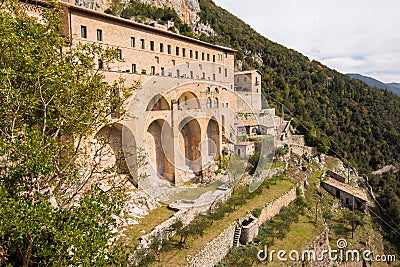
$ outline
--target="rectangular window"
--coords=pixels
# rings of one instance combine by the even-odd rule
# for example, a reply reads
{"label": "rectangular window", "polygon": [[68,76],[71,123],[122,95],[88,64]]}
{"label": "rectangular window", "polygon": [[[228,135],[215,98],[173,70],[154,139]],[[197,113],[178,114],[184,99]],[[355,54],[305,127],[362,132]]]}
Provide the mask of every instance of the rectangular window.
{"label": "rectangular window", "polygon": [[160,43],[160,51],[161,53],[164,52],[164,48],[163,43]]}
{"label": "rectangular window", "polygon": [[172,60],[172,65],[175,66],[176,62],[175,64],[175,60]]}
{"label": "rectangular window", "polygon": [[141,49],[145,49],[145,40],[144,39],[140,39],[141,45]]}
{"label": "rectangular window", "polygon": [[131,68],[132,73],[136,73],[137,72],[136,65],[137,64],[132,64],[132,70]]}
{"label": "rectangular window", "polygon": [[83,38],[87,38],[87,27],[83,25],[81,25],[81,37]]}
{"label": "rectangular window", "polygon": [[146,70],[144,69],[142,69],[141,74],[145,74],[144,75],[146,74]]}
{"label": "rectangular window", "polygon": [[190,71],[190,78],[193,79],[194,75],[193,71]]}
{"label": "rectangular window", "polygon": [[216,60],[216,56],[214,55],[213,55],[213,62],[217,61]]}
{"label": "rectangular window", "polygon": [[193,50],[190,50],[189,53],[189,57],[192,58],[193,58]]}
{"label": "rectangular window", "polygon": [[223,73],[222,72],[222,68],[220,67],[219,67],[219,74]]}
{"label": "rectangular window", "polygon": [[195,51],[195,59],[198,59],[199,57],[199,55],[198,51]]}
{"label": "rectangular window", "polygon": [[103,40],[102,35],[102,30],[101,29],[97,29],[97,41],[102,41]]}
{"label": "rectangular window", "polygon": [[171,45],[169,45],[168,44],[167,49],[168,54],[171,54]]}
{"label": "rectangular window", "polygon": [[151,75],[155,75],[155,66],[151,66]]}
{"label": "rectangular window", "polygon": [[179,56],[179,47],[176,47],[176,56]]}
{"label": "rectangular window", "polygon": [[182,48],[182,56],[185,57],[186,57],[186,52],[185,48]]}
{"label": "rectangular window", "polygon": [[228,77],[228,69],[225,68],[225,77]]}
{"label": "rectangular window", "polygon": [[131,47],[135,47],[135,37],[131,37]]}
{"label": "rectangular window", "polygon": [[206,60],[205,59],[205,54],[206,53],[202,52],[202,61]]}
{"label": "rectangular window", "polygon": [[210,54],[207,54],[207,61],[210,61]]}
{"label": "rectangular window", "polygon": [[150,50],[153,51],[154,51],[154,41],[150,41]]}
{"label": "rectangular window", "polygon": [[176,77],[180,77],[180,70],[178,70],[180,69],[176,70]]}
{"label": "rectangular window", "polygon": [[117,59],[120,60],[122,59],[122,50],[121,49],[117,49]]}
{"label": "rectangular window", "polygon": [[161,67],[161,76],[164,76],[165,75],[165,71],[164,67]]}
{"label": "rectangular window", "polygon": [[227,58],[227,52],[224,52],[224,57]]}
{"label": "rectangular window", "polygon": [[213,79],[215,82],[216,78],[216,75],[214,73],[213,75]]}
{"label": "rectangular window", "polygon": [[156,62],[158,64],[159,64],[159,60],[160,61],[158,56],[155,56]]}
{"label": "rectangular window", "polygon": [[203,72],[202,75],[202,79],[205,79],[205,72]]}

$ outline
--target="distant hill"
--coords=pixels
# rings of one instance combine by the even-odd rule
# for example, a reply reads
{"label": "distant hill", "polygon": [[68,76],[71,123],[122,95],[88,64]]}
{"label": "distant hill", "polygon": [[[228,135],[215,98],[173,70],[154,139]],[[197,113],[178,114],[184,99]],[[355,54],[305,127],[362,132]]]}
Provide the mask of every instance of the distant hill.
{"label": "distant hill", "polygon": [[390,83],[386,84],[380,81],[370,77],[359,74],[345,74],[354,79],[356,79],[362,81],[368,85],[372,87],[375,87],[381,89],[386,90],[399,96],[400,96],[400,84],[398,83]]}

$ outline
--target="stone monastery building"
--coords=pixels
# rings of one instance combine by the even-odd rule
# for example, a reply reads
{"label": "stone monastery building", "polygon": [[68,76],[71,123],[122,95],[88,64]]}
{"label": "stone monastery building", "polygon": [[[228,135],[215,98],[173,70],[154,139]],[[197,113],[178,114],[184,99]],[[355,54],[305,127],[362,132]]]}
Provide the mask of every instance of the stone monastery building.
{"label": "stone monastery building", "polygon": [[[94,43],[118,49],[118,56],[123,60],[108,65],[98,59],[96,68],[103,72],[108,83],[123,78],[124,86],[129,87],[139,80],[141,88],[136,90],[124,106],[126,112],[122,117],[115,111],[112,126],[105,126],[98,131],[95,138],[102,137],[107,139],[112,153],[109,153],[109,164],[117,164],[116,172],[120,174],[130,174],[135,185],[138,185],[138,173],[144,172],[153,177],[176,184],[182,184],[194,178],[204,177],[215,170],[215,160],[219,159],[223,147],[233,150],[238,135],[246,134],[246,130],[252,129],[248,134],[273,133],[274,127],[273,121],[274,109],[263,109],[261,102],[261,74],[257,71],[234,72],[234,49],[211,44],[164,30],[66,3],[62,3],[63,35],[69,39],[71,45],[75,46],[79,43]],[[138,170],[135,156],[140,147],[146,152],[148,164],[144,170]],[[37,3],[25,4],[28,11],[34,15],[39,13]],[[256,119],[259,114],[261,119]]]}

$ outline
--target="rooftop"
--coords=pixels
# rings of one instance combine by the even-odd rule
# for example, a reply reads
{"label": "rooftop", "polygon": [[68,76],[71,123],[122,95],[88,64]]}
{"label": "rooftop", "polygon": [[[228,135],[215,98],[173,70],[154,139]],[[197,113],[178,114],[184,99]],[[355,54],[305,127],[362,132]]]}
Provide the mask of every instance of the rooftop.
{"label": "rooftop", "polygon": [[338,181],[331,178],[330,178],[327,180],[322,182],[324,183],[331,186],[336,188],[340,190],[356,197],[362,200],[367,202],[368,200],[368,198],[366,192],[360,188],[357,188],[352,186],[348,184],[342,183]]}

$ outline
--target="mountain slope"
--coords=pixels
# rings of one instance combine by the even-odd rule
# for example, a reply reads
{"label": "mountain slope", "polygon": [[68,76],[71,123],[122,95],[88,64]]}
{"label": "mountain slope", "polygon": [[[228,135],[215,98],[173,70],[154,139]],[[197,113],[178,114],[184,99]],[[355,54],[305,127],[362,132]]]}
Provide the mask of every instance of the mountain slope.
{"label": "mountain slope", "polygon": [[[379,89],[386,90],[390,92],[399,96],[400,96],[400,84],[392,83],[395,86],[393,86],[390,84],[386,84],[380,81],[370,77],[358,74],[349,74],[351,73],[347,74],[346,75],[354,79],[356,79],[362,81],[368,85],[372,87],[375,87]],[[396,86],[397,84],[397,88]]]}
{"label": "mountain slope", "polygon": [[280,109],[281,102],[295,115],[298,126],[306,136],[308,143],[321,149],[336,154],[351,162],[353,166],[358,167],[365,171],[378,168],[387,164],[400,161],[400,145],[398,141],[400,134],[400,119],[398,115],[400,111],[400,99],[394,98],[389,93],[372,88],[357,80],[351,79],[345,75],[330,69],[318,62],[310,60],[302,54],[271,41],[255,31],[248,25],[222,8],[218,7],[210,0],[200,0],[201,11],[200,16],[202,22],[210,24],[217,34],[212,37],[202,38],[211,42],[227,44],[238,50],[237,57],[237,62],[243,62],[243,69],[255,67],[263,73],[264,93],[271,105]]}

